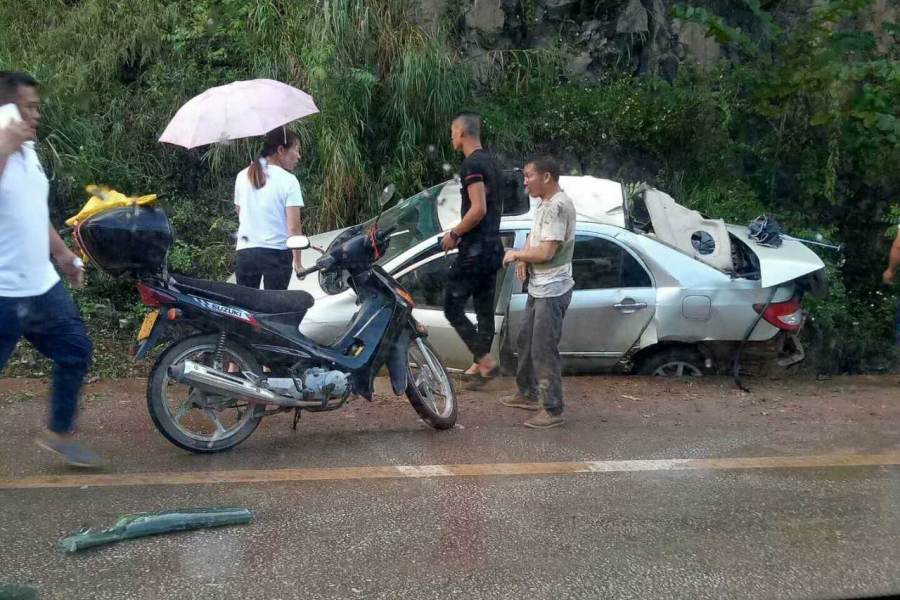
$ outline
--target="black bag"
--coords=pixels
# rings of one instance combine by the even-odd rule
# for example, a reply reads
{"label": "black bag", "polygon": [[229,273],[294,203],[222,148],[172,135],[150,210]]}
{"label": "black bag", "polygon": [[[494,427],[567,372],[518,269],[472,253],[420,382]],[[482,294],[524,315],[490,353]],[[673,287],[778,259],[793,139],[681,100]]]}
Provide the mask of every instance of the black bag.
{"label": "black bag", "polygon": [[169,221],[163,209],[157,206],[134,206],[111,209],[89,217],[76,227],[75,234],[77,241],[95,265],[113,277],[149,275],[160,275],[165,271],[167,255],[174,242],[174,234]]}
{"label": "black bag", "polygon": [[783,242],[781,229],[776,221],[765,216],[766,215],[762,215],[751,222],[749,226],[749,236],[755,240],[760,245],[767,247],[777,248],[781,246]]}

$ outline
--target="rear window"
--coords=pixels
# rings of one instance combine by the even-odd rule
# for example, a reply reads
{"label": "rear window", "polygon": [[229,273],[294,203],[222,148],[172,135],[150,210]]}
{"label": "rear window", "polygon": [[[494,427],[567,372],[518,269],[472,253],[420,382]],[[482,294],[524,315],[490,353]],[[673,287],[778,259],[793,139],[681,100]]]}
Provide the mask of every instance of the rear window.
{"label": "rear window", "polygon": [[574,250],[572,267],[576,290],[631,288],[641,288],[652,287],[652,282],[649,275],[633,256],[616,243],[604,238],[588,235],[577,235]]}

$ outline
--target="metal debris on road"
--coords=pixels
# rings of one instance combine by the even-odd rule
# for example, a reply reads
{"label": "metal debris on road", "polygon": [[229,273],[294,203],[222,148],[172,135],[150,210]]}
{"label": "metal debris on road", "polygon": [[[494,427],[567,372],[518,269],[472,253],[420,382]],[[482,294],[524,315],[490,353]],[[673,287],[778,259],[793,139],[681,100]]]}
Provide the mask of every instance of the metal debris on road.
{"label": "metal debris on road", "polygon": [[88,528],[58,541],[57,546],[61,549],[71,553],[84,549],[130,539],[160,534],[231,525],[246,524],[252,522],[253,516],[249,509],[236,507],[221,507],[217,508],[198,508],[131,514],[120,517],[112,527],[95,532]]}

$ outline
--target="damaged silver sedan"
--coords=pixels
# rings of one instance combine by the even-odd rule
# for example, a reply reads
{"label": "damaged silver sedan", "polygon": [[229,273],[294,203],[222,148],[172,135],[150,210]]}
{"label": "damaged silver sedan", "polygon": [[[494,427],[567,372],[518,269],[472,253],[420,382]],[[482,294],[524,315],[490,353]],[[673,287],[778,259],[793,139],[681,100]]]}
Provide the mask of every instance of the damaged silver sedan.
{"label": "damaged silver sedan", "polygon": [[[824,290],[824,264],[818,256],[799,241],[787,239],[777,248],[760,245],[748,236],[748,228],[711,219],[677,204],[672,198],[653,188],[641,189],[628,200],[620,183],[591,177],[561,177],[561,186],[572,198],[579,214],[573,265],[575,287],[560,346],[567,372],[628,372],[650,375],[684,377],[731,372],[740,348],[743,372],[757,373],[798,363],[805,356],[798,337],[804,320],[801,304],[804,294]],[[460,186],[452,179],[401,202],[383,215],[381,223],[399,225],[388,254],[379,263],[408,290],[416,302],[415,317],[429,328],[430,338],[449,368],[466,369],[473,357],[444,317],[442,308],[448,270],[456,251],[445,255],[437,245],[441,235],[460,221]],[[306,289],[317,298],[300,327],[303,334],[324,343],[339,336],[358,308],[357,296],[342,277],[312,278],[291,283],[291,289]],[[527,295],[510,266],[499,275],[495,313],[497,332],[493,350],[507,372],[514,368],[516,357],[515,341]],[[521,248],[531,228],[535,199],[530,200],[511,174],[505,197],[501,230],[504,246]],[[313,237],[314,245],[324,248],[354,234],[362,225]],[[318,256],[310,250],[303,263],[311,265]]]}

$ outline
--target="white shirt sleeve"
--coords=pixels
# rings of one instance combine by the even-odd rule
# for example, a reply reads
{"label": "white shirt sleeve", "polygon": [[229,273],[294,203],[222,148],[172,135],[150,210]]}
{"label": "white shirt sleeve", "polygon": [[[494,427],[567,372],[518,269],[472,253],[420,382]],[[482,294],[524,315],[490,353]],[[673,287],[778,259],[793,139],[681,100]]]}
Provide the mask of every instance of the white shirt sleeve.
{"label": "white shirt sleeve", "polygon": [[285,207],[303,207],[304,205],[302,191],[298,180],[295,176],[290,176],[286,194]]}
{"label": "white shirt sleeve", "polygon": [[243,205],[243,192],[244,186],[241,185],[240,179],[242,176],[246,177],[246,174],[242,171],[237,177],[235,182],[234,195],[234,204],[240,207],[244,206]]}

